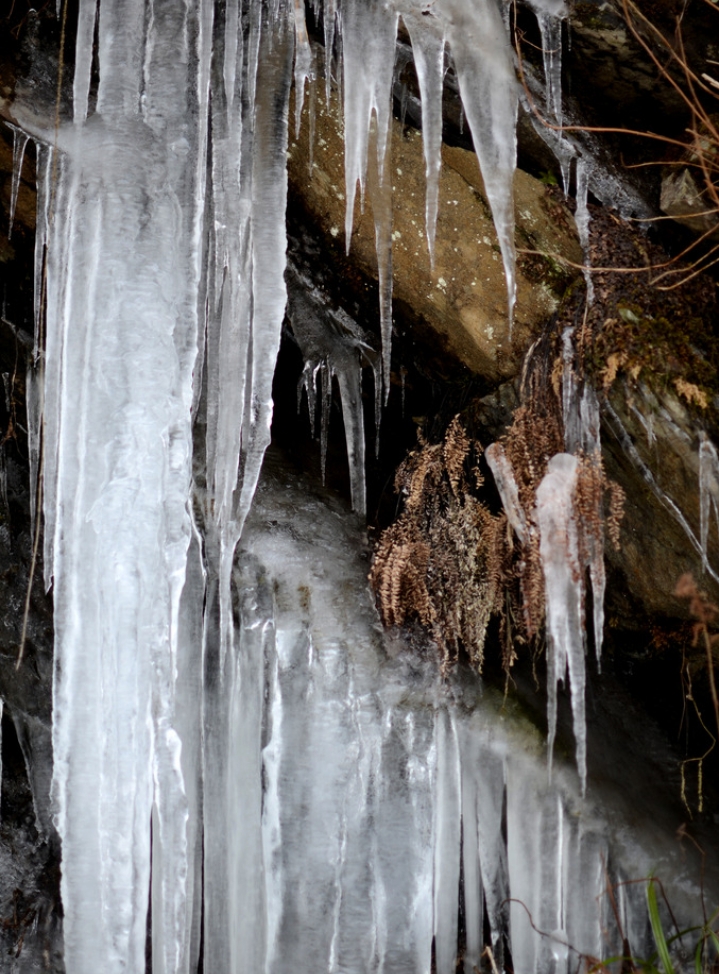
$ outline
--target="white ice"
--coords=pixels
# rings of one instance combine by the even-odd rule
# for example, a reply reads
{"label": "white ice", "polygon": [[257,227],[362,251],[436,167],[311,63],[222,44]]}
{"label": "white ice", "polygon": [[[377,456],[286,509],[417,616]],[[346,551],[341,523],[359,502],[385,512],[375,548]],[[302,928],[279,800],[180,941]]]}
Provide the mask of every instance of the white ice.
{"label": "white ice", "polygon": [[548,738],[550,769],[556,729],[557,711],[557,685],[569,678],[575,734],[577,767],[583,784],[586,780],[585,671],[585,641],[583,621],[583,589],[578,547],[578,530],[575,516],[574,499],[579,462],[576,456],[560,452],[549,461],[547,473],[537,489],[536,514],[540,537],[540,553],[545,581],[548,674],[547,679],[548,703]]}
{"label": "white ice", "polygon": [[705,433],[700,436],[699,457],[700,526],[700,539],[703,570],[708,571],[708,544],[711,514],[713,509],[716,526],[719,530],[719,458],[716,447]]}

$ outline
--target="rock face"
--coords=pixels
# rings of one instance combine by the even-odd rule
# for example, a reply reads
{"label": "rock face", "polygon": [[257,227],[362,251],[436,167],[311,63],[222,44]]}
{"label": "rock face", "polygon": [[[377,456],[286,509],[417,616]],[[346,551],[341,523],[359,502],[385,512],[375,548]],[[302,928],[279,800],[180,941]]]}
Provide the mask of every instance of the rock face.
{"label": "rock face", "polygon": [[[715,599],[719,593],[719,551],[715,524],[710,530],[708,550],[708,571],[703,573],[700,549],[700,483],[699,460],[700,432],[688,406],[673,390],[667,390],[660,396],[643,382],[632,387],[621,381],[612,392],[604,412],[605,429],[604,456],[611,476],[621,484],[627,496],[620,552],[609,556],[625,580],[629,590],[646,615],[659,618],[676,615],[683,616],[686,608],[675,596],[677,582],[683,573],[690,572]],[[644,623],[646,619],[623,619],[622,624],[628,627]]]}
{"label": "rock face", "polygon": [[[425,172],[421,134],[394,121],[392,128],[392,187],[393,293],[396,308],[409,307],[414,321],[431,329],[468,368],[494,383],[515,375],[528,341],[558,307],[558,297],[570,278],[560,263],[521,250],[557,254],[579,265],[583,259],[572,217],[541,182],[518,170],[515,181],[516,219],[516,245],[519,251],[518,293],[514,325],[511,338],[507,313],[506,283],[498,244],[475,155],[461,148],[443,147],[434,267],[430,264],[425,227]],[[344,156],[341,122],[336,100],[327,111],[321,94],[316,94],[315,142],[311,150],[306,108],[299,137],[290,145],[289,162],[290,192],[300,199],[332,248],[344,246],[345,203]],[[371,278],[377,278],[374,218],[369,200],[363,209],[357,201],[350,255],[360,270]]]}

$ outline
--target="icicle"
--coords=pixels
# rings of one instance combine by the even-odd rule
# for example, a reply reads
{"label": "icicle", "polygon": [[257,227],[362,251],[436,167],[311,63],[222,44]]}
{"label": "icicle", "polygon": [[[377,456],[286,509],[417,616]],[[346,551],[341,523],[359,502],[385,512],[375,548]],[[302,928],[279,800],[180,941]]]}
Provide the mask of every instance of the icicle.
{"label": "icicle", "polygon": [[224,56],[223,70],[225,95],[228,114],[233,110],[237,84],[238,68],[241,73],[242,64],[240,12],[238,0],[231,0],[225,7]]}
{"label": "icicle", "polygon": [[[312,83],[314,75],[313,64],[313,58],[306,27],[305,17],[304,0],[294,0],[295,51],[294,60],[295,119],[295,138],[299,137],[301,118],[305,94],[305,81]],[[309,144],[313,143],[312,137]]]}
{"label": "icicle", "polygon": [[456,68],[462,100],[469,124],[502,255],[507,284],[508,312],[511,330],[516,294],[513,179],[516,166],[516,123],[518,103],[517,84],[510,47],[507,42],[500,11],[492,1],[469,5],[460,0],[437,0],[431,11],[441,19]]}
{"label": "icicle", "polygon": [[8,239],[11,239],[14,218],[18,195],[25,152],[29,136],[17,127],[6,122],[5,124],[13,130],[13,165],[8,225]]}
{"label": "icicle", "polygon": [[[382,349],[383,402],[387,404],[390,388],[392,324],[392,291],[393,281],[392,258],[392,194],[391,179],[386,178],[382,182],[382,167],[372,151],[367,170],[367,177],[371,200],[375,227],[375,244],[378,266],[380,315],[380,325]],[[389,157],[391,129],[388,129],[385,155]],[[374,149],[375,135],[378,142],[380,134],[373,131],[370,146]]]}
{"label": "icicle", "polygon": [[579,559],[576,517],[573,502],[579,463],[576,457],[566,453],[556,455],[550,460],[547,473],[538,488],[536,514],[540,535],[540,554],[545,580],[548,652],[548,740],[550,771],[557,718],[557,683],[565,681],[568,670],[570,684],[578,769],[583,789],[586,783],[586,735],[584,709],[585,666],[582,610],[583,596]]}
{"label": "icicle", "polygon": [[[398,15],[379,0],[346,0],[342,8],[343,79],[344,91],[345,169],[346,201],[345,233],[347,252],[350,247],[358,182],[363,193],[365,188],[372,116],[375,115],[377,185],[382,183],[386,160],[391,118],[391,97]],[[376,223],[380,214],[375,214]]]}
{"label": "icicle", "polygon": [[76,123],[81,124],[85,122],[88,114],[88,104],[91,79],[96,18],[98,5],[97,0],[80,0],[76,34],[75,57],[75,67],[73,85],[73,116]]}
{"label": "icicle", "polygon": [[587,302],[590,306],[594,300],[594,289],[590,266],[591,260],[589,226],[590,217],[587,202],[589,179],[589,168],[584,158],[578,157],[576,167],[576,201],[575,220],[584,256],[585,268],[583,272],[587,290]]}
{"label": "icicle", "polygon": [[567,12],[563,0],[529,0],[535,11],[541,36],[544,72],[545,76],[545,103],[548,114],[552,122],[557,125],[562,125],[562,25]]}
{"label": "icicle", "polygon": [[707,572],[709,567],[707,554],[711,511],[713,509],[718,529],[719,527],[719,458],[716,447],[703,431],[700,435],[699,458],[700,523],[700,539],[703,571]]}
{"label": "icicle", "polygon": [[33,300],[35,343],[33,357],[36,362],[41,350],[38,343],[40,335],[40,316],[42,312],[43,291],[45,283],[44,271],[48,238],[51,197],[51,177],[53,152],[51,148],[40,142],[36,142],[37,163],[36,190],[36,228],[34,254],[34,267]]}
{"label": "icicle", "polygon": [[524,511],[519,501],[518,488],[511,463],[500,443],[493,443],[488,446],[485,452],[486,458],[494,477],[506,515],[520,542],[525,542],[528,538],[528,526]]}
{"label": "icicle", "polygon": [[442,96],[444,72],[444,53],[445,43],[440,24],[432,17],[403,13],[403,19],[411,37],[415,66],[420,89],[422,110],[422,135],[426,172],[426,233],[431,265],[434,266],[434,250],[438,204],[439,176],[441,165],[442,119]]}
{"label": "icicle", "polygon": [[[658,501],[666,508],[680,526],[696,552],[703,558],[703,552],[701,542],[697,536],[677,503],[662,490],[649,467],[643,461],[626,430],[621,420],[609,402],[604,402],[605,415],[609,421],[614,432],[624,451]],[[705,570],[719,585],[719,574],[707,560]]]}
{"label": "icicle", "polygon": [[[604,599],[606,587],[606,572],[604,558],[604,535],[602,527],[604,518],[601,496],[594,497],[595,508],[585,526],[585,538],[588,548],[586,558],[592,587],[593,609],[593,621],[596,657],[599,671],[601,669],[601,652],[603,640],[604,618]],[[580,403],[581,448],[586,462],[594,466],[596,481],[601,479],[601,454],[599,405],[594,387],[586,380]]]}
{"label": "icicle", "polygon": [[331,79],[332,57],[334,45],[336,10],[336,4],[337,0],[324,0],[323,7],[323,22],[324,38],[325,60],[325,85],[326,109],[329,110],[331,97]]}
{"label": "icicle", "polygon": [[364,414],[361,391],[362,365],[371,365],[375,376],[375,399],[377,412],[377,394],[381,389],[378,358],[361,329],[342,309],[333,309],[308,278],[293,267],[288,270],[289,294],[288,312],[293,332],[305,359],[299,390],[306,388],[313,436],[314,432],[315,384],[318,373],[322,376],[321,468],[324,479],[333,376],[337,379],[344,422],[353,509],[363,517],[366,512]]}
{"label": "icicle", "polygon": [[573,327],[566,327],[562,334],[562,414],[564,429],[564,438],[565,450],[569,453],[575,453],[581,448],[581,431],[577,385],[577,379],[574,367]]}
{"label": "icicle", "polygon": [[374,221],[379,280],[383,367],[384,402],[389,396],[392,317],[391,305],[392,289],[392,245],[391,180],[384,177],[390,156],[391,118],[391,97],[398,15],[379,0],[348,0],[343,6],[343,60],[346,206],[345,231],[347,252],[350,247],[358,182],[362,193],[368,180]]}
{"label": "icicle", "polygon": [[456,968],[458,901],[461,838],[460,767],[455,723],[448,712],[443,710],[437,714],[437,769],[434,835],[434,935],[437,974],[454,974]]}

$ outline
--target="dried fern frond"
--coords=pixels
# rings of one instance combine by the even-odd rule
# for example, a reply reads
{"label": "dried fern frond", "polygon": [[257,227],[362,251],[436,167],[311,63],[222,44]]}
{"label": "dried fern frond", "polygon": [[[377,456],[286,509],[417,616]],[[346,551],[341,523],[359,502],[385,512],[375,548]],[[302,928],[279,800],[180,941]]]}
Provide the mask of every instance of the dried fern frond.
{"label": "dried fern frond", "polygon": [[370,576],[384,624],[397,626],[414,617],[426,628],[439,647],[445,667],[453,664],[463,651],[478,670],[482,668],[487,628],[492,615],[499,612],[504,602],[504,586],[511,555],[505,515],[495,516],[475,495],[475,484],[483,482],[475,463],[483,448],[469,438],[457,417],[451,423],[442,444],[424,444],[410,454],[398,470],[394,485],[404,497],[404,508],[398,520],[380,535]]}

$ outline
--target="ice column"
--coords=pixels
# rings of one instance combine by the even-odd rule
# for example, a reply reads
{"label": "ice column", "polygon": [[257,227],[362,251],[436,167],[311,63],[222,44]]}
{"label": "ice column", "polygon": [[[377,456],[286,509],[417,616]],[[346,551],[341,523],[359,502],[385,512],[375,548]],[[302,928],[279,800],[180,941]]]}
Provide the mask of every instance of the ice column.
{"label": "ice column", "polygon": [[[76,59],[75,122],[60,126],[49,188],[49,153],[41,153],[42,216],[40,240],[47,239],[47,326],[45,374],[44,473],[47,567],[55,582],[54,791],[63,858],[62,881],[66,968],[74,974],[144,970],[150,863],[150,820],[154,817],[154,970],[169,973],[184,969],[188,801],[180,767],[180,740],[175,724],[179,607],[191,529],[187,502],[190,480],[192,380],[197,344],[205,147],[207,34],[202,8],[165,5],[146,21],[144,2],[80,3]],[[95,15],[99,16],[97,110],[85,121]]]}
{"label": "ice column", "polygon": [[[207,970],[254,974],[264,967],[262,863],[255,846],[244,841],[236,825],[238,818],[251,836],[260,814],[262,783],[257,759],[258,705],[251,688],[258,686],[256,668],[262,669],[262,641],[247,655],[235,644],[230,582],[235,551],[254,493],[270,434],[273,377],[286,301],[285,271],[286,249],[285,214],[287,186],[286,163],[289,95],[293,72],[294,32],[298,25],[292,3],[270,4],[233,0],[215,20],[213,59],[211,181],[208,204],[207,318],[203,398],[198,416],[205,425],[207,488],[202,494],[207,585],[204,614],[203,680],[204,962]],[[242,939],[230,935],[235,927]]]}

